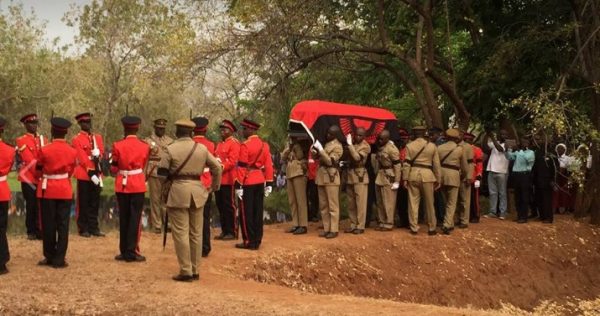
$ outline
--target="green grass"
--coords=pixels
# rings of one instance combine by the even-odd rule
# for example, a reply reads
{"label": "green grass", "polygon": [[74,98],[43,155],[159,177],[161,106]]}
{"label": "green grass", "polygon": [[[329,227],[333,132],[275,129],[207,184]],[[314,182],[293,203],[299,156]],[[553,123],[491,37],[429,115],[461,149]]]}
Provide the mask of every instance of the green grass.
{"label": "green grass", "polygon": [[[114,177],[103,177],[103,183],[104,185],[100,195],[104,196],[110,196],[114,195]],[[8,181],[11,192],[21,192],[21,183],[17,179],[17,172],[10,172],[8,175]],[[73,190],[76,190],[77,180],[73,178],[71,179]]]}

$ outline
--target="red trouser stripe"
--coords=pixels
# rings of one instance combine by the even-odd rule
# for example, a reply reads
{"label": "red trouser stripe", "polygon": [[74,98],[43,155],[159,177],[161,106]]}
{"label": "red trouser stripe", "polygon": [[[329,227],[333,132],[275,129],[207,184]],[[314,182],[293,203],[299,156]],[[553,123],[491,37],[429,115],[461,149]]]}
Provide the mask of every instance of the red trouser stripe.
{"label": "red trouser stripe", "polygon": [[233,219],[233,229],[235,238],[238,238],[238,211],[236,204],[235,187],[233,184],[231,191],[230,200],[231,198],[231,207]]}
{"label": "red trouser stripe", "polygon": [[140,252],[139,244],[141,239],[142,229],[142,222],[141,220],[143,212],[143,206],[138,219],[136,219],[138,222],[138,230],[137,235],[135,252],[137,255],[141,255],[141,250]]}
{"label": "red trouser stripe", "polygon": [[242,232],[242,236],[244,244],[245,245],[247,246],[249,242],[249,238],[246,225],[246,219],[245,208],[243,200],[241,201],[240,202],[240,212],[241,216]]}

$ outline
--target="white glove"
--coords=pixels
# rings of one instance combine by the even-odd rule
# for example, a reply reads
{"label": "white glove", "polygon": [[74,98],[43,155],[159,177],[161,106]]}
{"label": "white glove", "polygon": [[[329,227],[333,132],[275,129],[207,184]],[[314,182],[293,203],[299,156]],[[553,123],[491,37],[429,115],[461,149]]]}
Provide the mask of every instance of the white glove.
{"label": "white glove", "polygon": [[219,164],[222,164],[222,160],[221,159],[217,157],[216,159]]}
{"label": "white glove", "polygon": [[235,192],[236,197],[241,200],[242,200],[243,194],[243,189],[236,189]]}
{"label": "white glove", "polygon": [[475,188],[480,188],[481,183],[480,180],[475,180],[474,185]]}
{"label": "white glove", "polygon": [[392,190],[396,190],[399,189],[400,185],[399,182],[394,182],[391,187]]}
{"label": "white glove", "polygon": [[98,148],[94,148],[93,150],[92,148],[91,155],[96,158],[100,156],[100,150]]}
{"label": "white glove", "polygon": [[349,133],[346,137],[347,144],[350,146],[353,145],[352,139],[352,135],[350,134]]}
{"label": "white glove", "polygon": [[267,197],[272,193],[272,186],[266,186],[264,190],[264,196]]}
{"label": "white glove", "polygon": [[318,140],[314,143],[313,147],[319,151],[319,152],[323,151],[323,147],[321,143]]}
{"label": "white glove", "polygon": [[98,186],[100,184],[100,180],[98,176],[97,175],[93,175],[91,178],[91,180],[94,184]]}

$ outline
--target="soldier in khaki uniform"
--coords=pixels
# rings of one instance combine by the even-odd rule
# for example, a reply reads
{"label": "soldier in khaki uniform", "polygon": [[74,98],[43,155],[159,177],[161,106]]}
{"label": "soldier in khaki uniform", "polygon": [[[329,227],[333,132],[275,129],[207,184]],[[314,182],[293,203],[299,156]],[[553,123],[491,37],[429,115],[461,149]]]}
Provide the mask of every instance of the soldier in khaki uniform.
{"label": "soldier in khaki uniform", "polygon": [[409,197],[409,218],[411,233],[416,235],[419,229],[418,222],[418,212],[421,199],[423,197],[428,221],[429,235],[436,235],[436,219],[434,205],[434,191],[440,188],[441,180],[441,174],[439,158],[436,146],[425,138],[425,127],[421,126],[413,127],[414,141],[410,142],[406,147],[406,160],[404,164],[402,173],[403,185],[407,188]]}
{"label": "soldier in khaki uniform", "polygon": [[382,231],[391,231],[393,228],[397,195],[397,191],[400,185],[402,167],[399,155],[399,150],[390,139],[390,134],[388,130],[384,130],[378,137],[379,148],[377,154],[378,171],[376,177],[376,194],[378,209],[379,226],[375,230]]}
{"label": "soldier in khaki uniform", "polygon": [[463,179],[459,188],[458,203],[456,208],[456,212],[459,217],[459,223],[458,227],[462,229],[467,228],[470,221],[471,188],[473,183],[473,176],[475,172],[474,150],[472,145],[464,141],[464,132],[461,131],[458,145],[463,148],[463,153],[467,161],[468,166],[465,177]]}
{"label": "soldier in khaki uniform", "polygon": [[302,147],[295,138],[290,138],[289,146],[282,152],[282,158],[286,163],[287,190],[288,198],[292,214],[292,218],[293,226],[285,232],[296,235],[306,234],[308,225],[307,194],[306,194],[308,162],[306,153],[303,151]]}
{"label": "soldier in khaki uniform", "polygon": [[168,145],[172,143],[173,139],[165,135],[167,120],[162,118],[154,120],[154,134],[144,140],[150,147],[150,154],[149,161],[146,168],[146,177],[149,189],[151,209],[151,226],[156,234],[160,234],[163,226],[163,219],[165,215],[165,208],[161,200],[162,183],[164,180],[157,175],[157,170],[162,157]]}
{"label": "soldier in khaki uniform", "polygon": [[316,151],[313,156],[319,157],[319,167],[317,171],[316,183],[318,187],[319,205],[323,222],[324,231],[319,234],[320,237],[331,238],[335,238],[338,236],[339,218],[339,198],[340,182],[339,162],[343,152],[342,144],[338,141],[336,136],[341,134],[339,126],[333,125],[328,129],[327,136],[327,142],[324,146],[317,140],[313,146]]}
{"label": "soldier in khaki uniform", "polygon": [[446,201],[445,212],[445,216],[442,230],[445,234],[449,235],[454,226],[454,216],[457,204],[457,199],[459,192],[459,187],[463,184],[469,168],[463,147],[459,145],[460,137],[459,131],[455,129],[448,129],[446,132],[446,138],[448,141],[437,148],[442,170],[442,192]]}
{"label": "soldier in khaki uniform", "polygon": [[351,222],[351,226],[343,232],[347,233],[360,234],[364,233],[366,217],[369,178],[365,166],[371,151],[370,145],[366,142],[365,137],[366,133],[365,129],[358,127],[355,132],[354,142],[351,133],[347,135],[346,139],[348,146],[348,150],[350,155],[349,166],[347,173],[346,191],[348,196],[348,211]]}
{"label": "soldier in khaki uniform", "polygon": [[210,190],[215,191],[219,189],[221,176],[221,166],[214,156],[209,153],[205,146],[197,145],[191,137],[191,133],[195,126],[194,122],[188,119],[182,119],[175,122],[177,140],[167,147],[164,158],[161,162],[158,174],[162,177],[168,177],[172,182],[166,204],[169,217],[172,223],[172,234],[180,268],[180,273],[172,278],[176,281],[190,282],[199,279],[198,267],[202,251],[203,207],[207,200],[209,193],[201,181],[201,176],[205,167],[209,167],[212,178]]}

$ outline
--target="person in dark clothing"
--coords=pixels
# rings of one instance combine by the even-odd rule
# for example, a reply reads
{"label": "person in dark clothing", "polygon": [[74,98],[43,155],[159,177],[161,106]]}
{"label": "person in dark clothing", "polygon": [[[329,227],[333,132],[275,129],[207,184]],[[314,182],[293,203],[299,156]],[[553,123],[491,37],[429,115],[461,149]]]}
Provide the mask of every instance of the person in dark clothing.
{"label": "person in dark clothing", "polygon": [[[556,173],[556,169],[559,163],[556,156],[544,150],[541,146],[537,146],[536,150],[535,159],[532,169],[531,176],[534,188],[535,208],[536,210],[531,212],[537,212],[541,221],[545,223],[552,223],[553,221],[552,196],[555,185]],[[536,140],[537,145],[541,143]]]}

